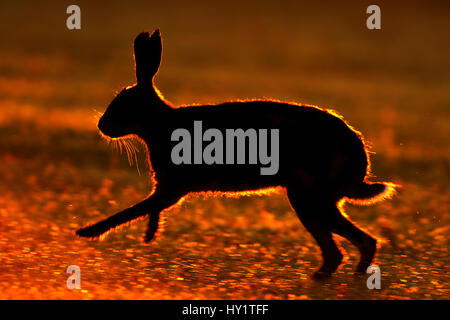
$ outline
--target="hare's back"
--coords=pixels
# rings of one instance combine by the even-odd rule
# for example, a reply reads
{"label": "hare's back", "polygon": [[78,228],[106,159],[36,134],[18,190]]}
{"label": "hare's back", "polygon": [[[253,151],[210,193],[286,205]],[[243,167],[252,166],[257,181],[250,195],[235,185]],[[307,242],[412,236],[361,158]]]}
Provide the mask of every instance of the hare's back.
{"label": "hare's back", "polygon": [[179,115],[178,119],[183,122],[202,121],[204,125],[220,129],[229,128],[240,128],[244,129],[249,128],[274,128],[295,129],[298,131],[307,131],[313,128],[323,127],[325,129],[330,126],[330,122],[335,124],[343,121],[328,112],[316,107],[312,106],[266,100],[252,100],[248,101],[238,101],[228,102],[216,105],[208,105],[184,107],[177,109]]}

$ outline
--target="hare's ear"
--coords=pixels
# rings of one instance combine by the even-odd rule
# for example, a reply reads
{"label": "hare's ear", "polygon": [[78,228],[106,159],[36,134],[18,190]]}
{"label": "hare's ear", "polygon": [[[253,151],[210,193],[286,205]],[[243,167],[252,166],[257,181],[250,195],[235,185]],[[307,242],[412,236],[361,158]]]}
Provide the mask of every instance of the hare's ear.
{"label": "hare's ear", "polygon": [[137,81],[139,85],[144,85],[151,84],[154,76],[157,72],[160,64],[161,59],[162,47],[161,37],[159,29],[156,29],[150,37],[149,32],[143,32],[139,34],[136,38],[134,42],[134,55],[136,67],[136,75]]}

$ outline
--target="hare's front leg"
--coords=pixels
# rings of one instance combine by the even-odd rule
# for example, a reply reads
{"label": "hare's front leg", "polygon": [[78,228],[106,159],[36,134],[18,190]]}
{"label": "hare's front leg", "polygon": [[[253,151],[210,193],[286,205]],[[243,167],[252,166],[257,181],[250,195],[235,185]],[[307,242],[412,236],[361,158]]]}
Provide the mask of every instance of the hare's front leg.
{"label": "hare's front leg", "polygon": [[147,212],[149,215],[149,219],[147,229],[144,237],[144,241],[148,243],[153,240],[159,226],[160,213],[164,210],[170,207],[178,202],[182,196],[182,195],[172,190],[170,191],[158,192],[158,190],[147,200],[151,200],[148,207]]}
{"label": "hare's front leg", "polygon": [[146,199],[139,203],[95,224],[80,229],[76,231],[76,234],[82,237],[86,237],[93,238],[98,237],[111,230],[123,224],[138,218],[147,214],[150,214],[150,222],[156,232],[159,219],[159,215],[161,211],[173,205],[183,196],[172,189],[157,187],[154,193]]}

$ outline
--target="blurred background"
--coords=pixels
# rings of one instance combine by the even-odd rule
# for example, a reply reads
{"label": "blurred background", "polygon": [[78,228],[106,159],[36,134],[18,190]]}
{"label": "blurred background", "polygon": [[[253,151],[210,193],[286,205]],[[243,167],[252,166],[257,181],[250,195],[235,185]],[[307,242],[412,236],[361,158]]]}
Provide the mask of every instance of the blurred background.
{"label": "blurred background", "polygon": [[[80,1],[73,2],[61,1],[2,1],[0,5],[0,279],[0,299],[417,299],[450,298],[449,258],[450,96],[450,4],[445,1],[319,1]],[[359,253],[347,241],[336,237],[347,254],[343,266],[333,278],[323,283],[316,283],[308,277],[321,263],[320,250],[300,223],[282,193],[268,197],[189,199],[181,207],[168,211],[164,231],[156,241],[148,245],[141,242],[146,222],[141,221],[112,234],[103,241],[90,241],[73,236],[77,228],[106,217],[144,198],[151,188],[141,146],[136,161],[130,166],[126,155],[108,145],[96,132],[96,114],[104,111],[117,90],[134,83],[132,41],[140,31],[160,28],[163,36],[163,61],[155,82],[165,97],[174,104],[217,103],[231,99],[268,98],[312,104],[335,109],[371,142],[373,172],[377,179],[391,181],[404,185],[394,199],[371,207],[346,206],[352,220],[381,240],[376,262],[382,271],[382,290],[367,290],[366,277],[356,278],[351,274]],[[66,267],[77,264],[81,269],[81,289],[71,291],[66,288]],[[381,30],[367,30],[366,9],[371,3],[381,7]],[[75,3],[81,8],[81,30],[68,30],[66,8]]]}

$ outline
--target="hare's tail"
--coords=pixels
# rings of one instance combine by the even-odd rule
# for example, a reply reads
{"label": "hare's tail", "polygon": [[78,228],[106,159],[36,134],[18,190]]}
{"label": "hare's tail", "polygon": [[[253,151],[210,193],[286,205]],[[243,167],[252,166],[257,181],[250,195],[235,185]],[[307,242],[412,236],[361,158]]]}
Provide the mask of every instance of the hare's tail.
{"label": "hare's tail", "polygon": [[392,197],[395,192],[395,188],[401,186],[388,182],[374,182],[376,183],[362,181],[363,182],[355,186],[346,192],[345,197],[347,201],[353,203],[363,205],[369,205]]}

